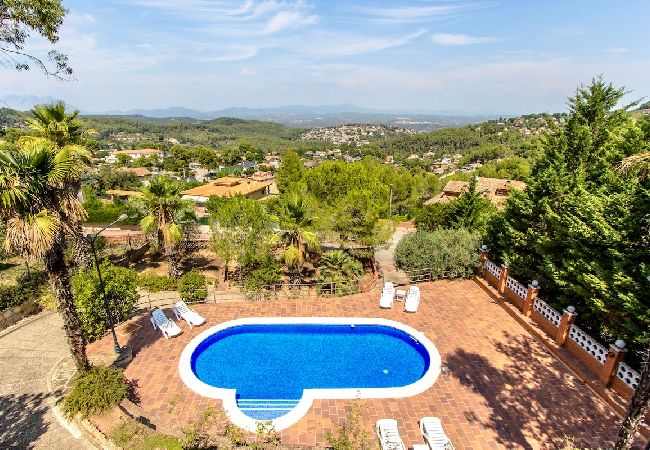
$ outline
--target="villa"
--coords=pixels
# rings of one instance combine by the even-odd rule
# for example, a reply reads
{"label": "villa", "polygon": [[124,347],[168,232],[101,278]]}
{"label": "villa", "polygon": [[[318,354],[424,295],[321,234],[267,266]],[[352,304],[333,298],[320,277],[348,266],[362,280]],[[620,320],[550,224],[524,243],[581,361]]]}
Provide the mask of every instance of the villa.
{"label": "villa", "polygon": [[[512,189],[523,190],[527,186],[524,182],[513,180],[478,177],[477,182],[477,191],[482,193],[484,197],[488,199],[495,205],[500,205],[506,200],[509,194]],[[425,205],[429,205],[437,203],[447,203],[459,197],[463,192],[467,190],[469,186],[469,182],[453,180],[447,182],[442,192],[424,203]]]}
{"label": "villa", "polygon": [[212,196],[225,197],[237,195],[239,194],[254,199],[258,199],[262,198],[268,194],[271,183],[267,181],[256,181],[251,179],[230,177],[224,177],[211,181],[204,185],[189,189],[181,192],[182,198],[192,200],[198,203],[204,203]]}
{"label": "villa", "polygon": [[104,158],[105,162],[113,164],[117,162],[118,155],[126,155],[133,161],[142,157],[153,156],[162,157],[162,151],[155,149],[130,149],[128,150],[115,150],[109,155]]}

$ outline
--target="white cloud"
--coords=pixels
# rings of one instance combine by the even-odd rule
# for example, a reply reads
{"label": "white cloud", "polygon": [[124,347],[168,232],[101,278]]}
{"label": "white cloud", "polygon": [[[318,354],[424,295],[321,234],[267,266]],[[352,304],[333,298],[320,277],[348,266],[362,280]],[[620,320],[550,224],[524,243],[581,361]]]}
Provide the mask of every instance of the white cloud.
{"label": "white cloud", "polygon": [[627,48],[619,47],[617,48],[608,48],[604,50],[605,52],[610,53],[617,54],[628,53],[630,50]]}
{"label": "white cloud", "polygon": [[268,34],[274,33],[289,28],[295,28],[315,24],[317,21],[317,15],[306,15],[296,11],[280,11],[269,20],[264,28],[263,33]]}
{"label": "white cloud", "polygon": [[401,23],[408,23],[428,21],[435,18],[457,14],[465,10],[472,9],[481,6],[480,4],[461,4],[451,5],[423,6],[373,7],[357,8],[358,11],[367,15],[372,19],[378,22]]}
{"label": "white cloud", "polygon": [[463,34],[456,34],[438,33],[431,36],[433,42],[443,45],[462,45],[485,44],[498,42],[502,40],[501,38],[491,37],[476,37]]}
{"label": "white cloud", "polygon": [[253,76],[257,73],[256,72],[254,69],[247,67],[241,69],[240,74],[244,76]]}
{"label": "white cloud", "polygon": [[346,36],[322,35],[314,42],[307,43],[303,51],[311,55],[327,57],[357,55],[379,51],[404,45],[426,33],[426,30],[421,30],[404,36],[380,37]]}
{"label": "white cloud", "polygon": [[210,56],[201,59],[201,61],[206,62],[224,62],[239,61],[249,59],[253,57],[258,53],[258,49],[256,47],[246,46],[233,46],[224,53],[220,55]]}

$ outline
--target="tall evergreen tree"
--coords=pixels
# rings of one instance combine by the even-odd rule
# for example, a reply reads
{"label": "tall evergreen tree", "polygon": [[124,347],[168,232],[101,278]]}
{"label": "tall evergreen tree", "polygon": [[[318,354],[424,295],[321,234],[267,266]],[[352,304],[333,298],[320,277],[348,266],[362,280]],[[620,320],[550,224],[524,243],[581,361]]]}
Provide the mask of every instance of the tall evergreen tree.
{"label": "tall evergreen tree", "polygon": [[572,304],[578,308],[581,324],[607,342],[621,337],[626,340],[633,351],[639,351],[650,337],[650,302],[647,295],[650,258],[647,235],[647,227],[650,210],[649,184],[637,178],[622,178],[617,169],[621,159],[643,149],[650,141],[650,135],[627,111],[627,107],[616,108],[625,93],[597,77],[588,87],[580,87],[570,102],[570,115],[565,128],[558,130],[546,139],[544,156],[534,168],[533,180],[524,192],[514,192],[509,198],[503,215],[497,216],[491,223],[488,240],[497,258],[509,263],[514,275],[525,280],[539,279],[550,301],[559,308]]}
{"label": "tall evergreen tree", "polygon": [[281,159],[281,165],[276,174],[277,186],[280,192],[286,192],[290,185],[301,180],[304,173],[304,167],[300,157],[294,150],[287,150],[283,155]]}

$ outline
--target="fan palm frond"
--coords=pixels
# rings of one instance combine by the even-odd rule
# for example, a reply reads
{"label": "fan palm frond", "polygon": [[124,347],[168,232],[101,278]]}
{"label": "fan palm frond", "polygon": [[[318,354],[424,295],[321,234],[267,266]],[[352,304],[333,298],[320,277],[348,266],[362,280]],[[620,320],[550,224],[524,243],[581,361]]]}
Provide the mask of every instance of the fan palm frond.
{"label": "fan palm frond", "polygon": [[284,252],[283,257],[285,264],[290,268],[295,268],[300,266],[301,258],[301,253],[297,247],[293,245],[289,245]]}
{"label": "fan palm frond", "polygon": [[44,210],[32,215],[15,215],[10,218],[7,223],[5,246],[7,250],[12,250],[29,259],[40,259],[44,257],[53,245],[55,237],[61,226],[61,221],[57,214]]}
{"label": "fan palm frond", "polygon": [[618,171],[623,174],[632,174],[644,179],[650,176],[650,151],[644,151],[627,157],[622,160],[618,167]]}
{"label": "fan palm frond", "polygon": [[141,229],[144,234],[149,234],[151,233],[157,228],[156,219],[154,215],[150,214],[142,218],[139,224]]}

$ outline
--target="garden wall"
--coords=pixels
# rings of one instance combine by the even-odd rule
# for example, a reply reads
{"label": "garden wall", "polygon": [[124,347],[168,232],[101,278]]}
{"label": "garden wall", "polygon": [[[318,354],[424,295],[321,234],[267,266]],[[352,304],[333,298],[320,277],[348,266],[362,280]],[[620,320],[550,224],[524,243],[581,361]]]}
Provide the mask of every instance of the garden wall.
{"label": "garden wall", "polygon": [[40,311],[40,305],[34,301],[28,301],[20,305],[8,308],[6,310],[0,311],[0,330],[3,330],[23,319]]}
{"label": "garden wall", "polygon": [[508,267],[504,265],[500,266],[489,260],[487,247],[481,249],[480,275],[505,298],[511,302],[522,314],[530,319],[559,346],[563,347],[590,371],[607,387],[626,399],[631,398],[640,380],[640,374],[625,364],[623,360],[627,351],[624,342],[619,339],[607,348],[574,324],[577,316],[575,308],[570,306],[560,313],[539,297],[539,287],[536,280],[527,285],[522,284],[510,276]]}

